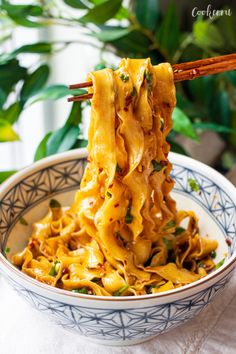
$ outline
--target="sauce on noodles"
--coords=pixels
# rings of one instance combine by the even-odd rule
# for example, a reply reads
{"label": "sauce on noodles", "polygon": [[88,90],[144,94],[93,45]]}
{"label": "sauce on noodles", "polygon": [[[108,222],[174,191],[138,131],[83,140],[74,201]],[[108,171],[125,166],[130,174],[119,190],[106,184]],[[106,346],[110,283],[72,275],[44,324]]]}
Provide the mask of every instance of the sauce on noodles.
{"label": "sauce on noodles", "polygon": [[87,78],[94,83],[89,92],[93,93],[88,143],[88,161],[80,187],[70,208],[62,208],[56,200],[51,201],[48,214],[41,220],[34,224],[32,234],[25,249],[13,256],[12,260],[23,272],[36,279],[52,286],[81,293],[100,295],[141,295],[149,293],[157,293],[176,288],[195,281],[206,275],[215,265],[212,259],[212,253],[217,247],[217,242],[199,234],[197,218],[193,212],[177,211],[175,202],[170,195],[174,183],[170,175],[171,163],[167,160],[170,147],[166,139],[172,127],[172,112],[176,102],[172,68],[167,62],[153,67],[149,59],[122,59],[119,68],[115,71],[107,69],[90,73]]}

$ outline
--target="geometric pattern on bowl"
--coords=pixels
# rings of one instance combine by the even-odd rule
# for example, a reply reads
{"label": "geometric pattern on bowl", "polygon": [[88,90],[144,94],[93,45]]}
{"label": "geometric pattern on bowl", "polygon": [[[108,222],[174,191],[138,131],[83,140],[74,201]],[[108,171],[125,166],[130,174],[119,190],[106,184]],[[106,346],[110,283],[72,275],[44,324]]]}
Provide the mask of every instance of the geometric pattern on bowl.
{"label": "geometric pattern on bowl", "polygon": [[17,292],[21,296],[35,308],[45,313],[55,322],[66,329],[75,331],[79,334],[93,339],[107,341],[120,341],[131,340],[154,336],[165,332],[192,318],[196,314],[206,307],[214,296],[223,289],[232,274],[228,274],[225,278],[212,286],[192,296],[187,297],[184,299],[167,304],[147,307],[140,309],[136,308],[127,310],[101,309],[94,310],[93,308],[70,305],[57,301],[52,300],[28,290],[8,278],[8,280]]}

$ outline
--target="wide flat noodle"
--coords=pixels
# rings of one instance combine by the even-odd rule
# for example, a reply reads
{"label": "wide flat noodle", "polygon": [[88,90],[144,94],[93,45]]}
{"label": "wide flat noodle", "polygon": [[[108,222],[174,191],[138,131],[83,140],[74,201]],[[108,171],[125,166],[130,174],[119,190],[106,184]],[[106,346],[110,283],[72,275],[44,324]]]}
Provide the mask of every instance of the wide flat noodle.
{"label": "wide flat noodle", "polygon": [[[67,290],[98,295],[138,295],[163,292],[198,280],[215,266],[210,254],[217,248],[217,242],[200,236],[198,228],[198,220],[193,212],[177,211],[175,202],[170,195],[174,185],[170,174],[172,166],[168,159],[170,146],[166,139],[172,127],[172,112],[176,103],[172,67],[166,62],[153,67],[149,59],[122,59],[119,68],[115,71],[108,69],[90,73],[87,78],[94,83],[89,92],[93,93],[88,148],[88,163],[78,192],[70,209],[63,209],[58,206],[51,207],[49,214],[42,220],[36,223],[31,237],[25,250],[13,256],[13,261],[22,271],[40,281]],[[187,222],[187,227],[182,227],[182,222]]]}

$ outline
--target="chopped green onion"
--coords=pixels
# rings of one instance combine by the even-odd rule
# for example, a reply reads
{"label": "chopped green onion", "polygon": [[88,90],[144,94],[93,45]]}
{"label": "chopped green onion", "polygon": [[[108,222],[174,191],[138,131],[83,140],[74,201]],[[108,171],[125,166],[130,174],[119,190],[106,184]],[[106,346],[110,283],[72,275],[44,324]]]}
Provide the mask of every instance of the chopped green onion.
{"label": "chopped green onion", "polygon": [[122,175],[122,169],[117,163],[116,168],[116,172],[120,175]]}
{"label": "chopped green onion", "polygon": [[137,91],[135,87],[133,87],[131,94],[132,98],[133,97],[137,95]]}
{"label": "chopped green onion", "polygon": [[177,236],[178,235],[186,231],[187,230],[181,227],[177,227],[175,230],[174,234]]}
{"label": "chopped green onion", "polygon": [[6,254],[10,252],[10,248],[8,247],[7,246],[4,250],[5,255]]}
{"label": "chopped green onion", "polygon": [[163,238],[164,243],[168,251],[173,249],[173,244],[172,240],[166,239],[168,238]]}
{"label": "chopped green onion", "polygon": [[122,73],[120,76],[120,77],[123,82],[127,82],[129,79],[129,75],[127,74]]}
{"label": "chopped green onion", "polygon": [[50,208],[61,208],[61,204],[55,199],[51,199],[49,204]]}
{"label": "chopped green onion", "polygon": [[126,285],[124,286],[115,292],[114,291],[113,296],[121,296],[123,292],[125,292],[129,287],[130,286]]}
{"label": "chopped green onion", "polygon": [[160,117],[162,118],[160,118],[161,126],[160,130],[163,131],[164,129],[164,118]]}
{"label": "chopped green onion", "polygon": [[216,251],[212,251],[211,253],[211,257],[212,259],[216,258],[216,254],[217,256]]}
{"label": "chopped green onion", "polygon": [[188,181],[188,183],[192,191],[197,192],[199,191],[199,186],[195,179],[189,178]]}
{"label": "chopped green onion", "polygon": [[115,236],[118,242],[122,243],[123,244],[125,240],[124,239],[119,230],[115,232]]}
{"label": "chopped green onion", "polygon": [[153,170],[157,172],[161,171],[164,166],[160,163],[155,160],[153,160],[151,161],[153,166]]}
{"label": "chopped green onion", "polygon": [[108,198],[111,198],[112,196],[112,194],[108,191],[107,190],[106,194]]}
{"label": "chopped green onion", "polygon": [[117,231],[116,231],[115,235],[116,233],[116,237],[119,237],[123,239],[119,230]]}
{"label": "chopped green onion", "polygon": [[166,225],[163,230],[166,230],[175,226],[176,224],[174,220],[170,220]]}
{"label": "chopped green onion", "polygon": [[145,71],[144,76],[146,78],[147,84],[147,88],[149,94],[151,91],[153,79],[153,74],[147,71]]}
{"label": "chopped green onion", "polygon": [[225,258],[223,258],[220,262],[215,265],[215,270],[219,269],[224,263],[225,262]]}
{"label": "chopped green onion", "polygon": [[77,289],[73,289],[72,292],[77,293],[88,294],[88,289],[85,287],[84,287]]}
{"label": "chopped green onion", "polygon": [[51,267],[51,271],[50,269],[49,275],[54,276],[56,276],[58,274],[60,267],[61,262],[57,260],[53,263],[55,264]]}
{"label": "chopped green onion", "polygon": [[131,207],[132,205],[130,201],[127,209],[127,212],[125,218],[125,223],[127,224],[131,224],[133,220],[133,217],[131,213]]}
{"label": "chopped green onion", "polygon": [[201,262],[200,262],[197,264],[199,268],[205,268],[205,264]]}
{"label": "chopped green onion", "polygon": [[28,226],[28,223],[22,216],[19,221],[20,223],[21,224],[25,226]]}

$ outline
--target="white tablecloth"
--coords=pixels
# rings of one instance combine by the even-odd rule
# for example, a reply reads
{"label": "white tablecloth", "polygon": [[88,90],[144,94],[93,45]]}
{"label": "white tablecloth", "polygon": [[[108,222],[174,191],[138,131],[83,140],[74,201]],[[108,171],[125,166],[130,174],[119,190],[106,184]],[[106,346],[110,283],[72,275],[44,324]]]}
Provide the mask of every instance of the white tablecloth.
{"label": "white tablecloth", "polygon": [[0,276],[0,354],[75,354],[79,353],[84,354],[146,354],[150,353],[161,354],[236,354],[236,271],[233,278],[228,286],[221,295],[217,296],[209,306],[198,316],[184,325],[179,327],[148,342],[134,346],[122,347],[107,347],[90,343],[88,339],[83,339],[72,333],[67,332],[48,320],[47,317],[31,307],[27,304],[16,294],[4,280]]}

